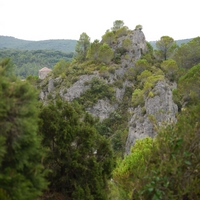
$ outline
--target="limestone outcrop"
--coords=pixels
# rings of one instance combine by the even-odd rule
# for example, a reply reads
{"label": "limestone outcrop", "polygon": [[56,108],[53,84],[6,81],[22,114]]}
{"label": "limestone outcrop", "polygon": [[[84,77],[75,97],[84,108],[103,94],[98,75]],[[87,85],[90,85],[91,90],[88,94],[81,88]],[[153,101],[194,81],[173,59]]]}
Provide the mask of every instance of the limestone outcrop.
{"label": "limestone outcrop", "polygon": [[178,108],[176,104],[173,102],[172,95],[172,90],[176,88],[176,84],[175,83],[171,83],[166,80],[163,81],[160,81],[155,85],[154,90],[157,95],[151,98],[146,98],[144,107],[142,109],[139,105],[137,108],[132,108],[128,111],[132,113],[133,113],[129,121],[129,131],[128,136],[126,142],[125,150],[125,154],[129,154],[130,152],[131,146],[133,146],[136,140],[139,139],[149,136],[154,137],[156,133],[156,131],[159,127],[164,126],[170,123],[175,123],[176,121],[176,113],[178,112]]}
{"label": "limestone outcrop", "polygon": [[[89,74],[85,74],[75,77],[74,82],[66,83],[67,82],[60,77],[55,78],[48,76],[41,84],[40,99],[46,103],[47,103],[49,99],[55,99],[58,94],[63,100],[70,102],[78,98],[91,88],[91,80],[95,77],[112,87],[112,93],[114,89],[115,101],[111,101],[106,97],[101,97],[95,100],[96,103],[85,108],[87,112],[91,113],[94,117],[99,117],[100,122],[109,117],[112,112],[117,112],[125,96],[127,88],[134,88],[134,82],[126,78],[130,69],[134,69],[135,63],[143,54],[147,52],[147,47],[144,34],[140,29],[129,31],[129,34],[120,36],[112,46],[113,51],[116,53],[119,49],[123,48],[123,42],[126,38],[132,44],[126,49],[125,54],[121,55],[120,63],[112,73],[106,70],[106,77],[102,76],[100,72],[96,71]],[[147,137],[147,136],[154,137],[159,127],[168,123],[176,123],[176,114],[178,111],[177,105],[173,102],[172,95],[172,90],[176,88],[176,84],[170,82],[165,78],[156,83],[153,89],[154,93],[154,97],[146,97],[144,100],[144,106],[139,106],[135,107],[129,106],[126,111],[122,111],[128,113],[129,119],[127,122],[128,135],[126,141],[125,150],[125,154],[129,154],[131,148],[134,144],[136,139]],[[131,95],[129,92],[129,97],[125,99],[131,99]],[[118,84],[114,84],[118,82]]]}

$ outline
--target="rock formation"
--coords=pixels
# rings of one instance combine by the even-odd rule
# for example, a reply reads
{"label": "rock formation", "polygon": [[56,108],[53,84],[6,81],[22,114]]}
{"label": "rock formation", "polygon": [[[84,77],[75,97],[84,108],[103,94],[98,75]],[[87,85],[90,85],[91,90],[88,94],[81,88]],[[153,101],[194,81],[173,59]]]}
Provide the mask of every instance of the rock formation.
{"label": "rock formation", "polygon": [[153,137],[155,136],[156,132],[156,131],[160,126],[164,126],[170,123],[175,123],[176,121],[176,113],[178,112],[178,108],[176,104],[173,102],[172,95],[172,90],[176,88],[176,84],[174,84],[170,83],[165,80],[163,81],[159,81],[154,88],[154,90],[157,95],[151,98],[146,98],[144,107],[142,109],[139,105],[137,108],[131,108],[129,111],[133,113],[129,121],[129,131],[126,143],[125,150],[125,154],[129,154],[131,148],[134,144],[136,139],[140,139],[148,136]]}
{"label": "rock formation", "polygon": [[[106,98],[100,99],[93,105],[85,109],[94,116],[97,117],[102,121],[110,116],[110,114],[118,109],[118,105],[123,100],[126,88],[129,87],[133,87],[134,83],[125,78],[130,69],[134,67],[135,62],[140,59],[143,54],[147,52],[147,47],[144,35],[140,28],[130,32],[126,35],[123,35],[116,40],[118,41],[111,46],[114,52],[123,47],[123,41],[128,38],[131,43],[130,47],[126,49],[126,55],[121,55],[121,63],[118,68],[116,68],[114,73],[108,73],[106,80],[102,77],[98,71],[96,71],[89,75],[85,74],[79,76],[75,82],[67,87],[61,77],[54,78],[50,77],[41,83],[41,90],[40,97],[44,102],[48,102],[48,98],[53,98],[59,95],[63,100],[72,101],[78,98],[87,91],[91,87],[90,82],[94,77],[104,80],[108,85],[115,85],[115,82],[120,80],[122,83],[121,87],[114,86],[116,102],[112,103]],[[126,111],[130,117],[128,122],[127,120],[128,128],[128,134],[125,147],[125,154],[129,154],[132,145],[134,145],[136,139],[143,138],[147,136],[153,137],[156,133],[157,128],[163,124],[176,122],[176,114],[178,110],[177,105],[174,104],[172,97],[172,90],[176,88],[176,84],[169,82],[166,78],[165,80],[158,81],[153,89],[155,94],[153,97],[144,98],[145,102],[143,107],[139,106],[135,107],[131,106]]]}

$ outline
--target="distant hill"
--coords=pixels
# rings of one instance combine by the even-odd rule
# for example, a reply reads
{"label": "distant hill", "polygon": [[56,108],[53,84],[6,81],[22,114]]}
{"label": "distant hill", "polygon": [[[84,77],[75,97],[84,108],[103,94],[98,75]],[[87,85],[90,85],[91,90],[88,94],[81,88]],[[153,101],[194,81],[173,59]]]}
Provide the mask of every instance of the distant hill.
{"label": "distant hill", "polygon": [[[8,36],[0,36],[0,49],[9,49],[28,50],[52,50],[66,52],[66,53],[75,52],[75,48],[77,40],[63,39],[48,40],[34,41],[18,39],[14,37]],[[186,43],[193,39],[192,38],[190,39],[186,39],[176,40],[176,42],[179,46],[183,43]],[[154,47],[152,48],[156,48],[156,41],[149,41],[149,43]]]}
{"label": "distant hill", "polygon": [[[184,43],[187,43],[193,39],[192,37],[191,39],[187,39],[175,40],[178,46],[179,46]],[[151,44],[154,49],[156,49],[156,42],[158,41],[150,41],[149,43]]]}
{"label": "distant hill", "polygon": [[29,50],[53,50],[65,52],[69,53],[70,52],[74,52],[75,50],[76,42],[78,41],[74,40],[63,39],[57,40],[49,40],[33,41],[18,39],[13,37],[7,36],[0,36],[0,49],[10,49]]}
{"label": "distant hill", "polygon": [[11,59],[14,66],[15,74],[20,77],[23,78],[28,77],[26,76],[32,75],[37,76],[38,74],[38,70],[44,67],[53,68],[55,64],[62,60],[69,62],[72,60],[74,53],[72,52],[68,53],[60,51],[50,50],[29,50],[9,49],[0,49],[0,60],[4,58],[9,58]]}

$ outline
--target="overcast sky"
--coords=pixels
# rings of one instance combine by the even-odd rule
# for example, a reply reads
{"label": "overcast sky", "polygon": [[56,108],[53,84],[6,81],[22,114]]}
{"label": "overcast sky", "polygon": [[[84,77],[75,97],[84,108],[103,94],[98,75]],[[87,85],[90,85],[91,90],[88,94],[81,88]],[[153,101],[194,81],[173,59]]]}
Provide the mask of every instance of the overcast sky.
{"label": "overcast sky", "polygon": [[33,40],[60,39],[74,39],[78,40],[81,33],[86,32],[93,42],[94,39],[101,39],[101,37],[106,31],[112,27],[115,20],[123,20],[126,26],[130,29],[134,29],[136,25],[141,24],[147,41],[152,41],[159,40],[161,36],[167,35],[175,39],[183,39],[192,38],[200,36],[200,15],[199,0],[117,0],[0,0],[0,35],[8,36],[12,36],[20,39]]}

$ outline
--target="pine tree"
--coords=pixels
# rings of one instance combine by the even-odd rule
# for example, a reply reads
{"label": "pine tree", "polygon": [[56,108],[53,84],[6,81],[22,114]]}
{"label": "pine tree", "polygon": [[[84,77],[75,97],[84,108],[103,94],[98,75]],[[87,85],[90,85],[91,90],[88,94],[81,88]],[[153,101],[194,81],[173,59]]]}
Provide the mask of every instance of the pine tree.
{"label": "pine tree", "polygon": [[38,130],[37,92],[26,82],[18,80],[12,75],[10,70],[11,64],[7,58],[0,63],[0,144],[0,195],[13,200],[28,200],[34,199],[40,195],[41,195],[43,189],[47,188],[47,182],[44,177],[45,173],[41,160],[43,159],[44,153],[41,146],[41,141],[37,134]]}
{"label": "pine tree", "polygon": [[48,178],[50,185],[50,190],[54,193],[62,193],[67,199],[96,200],[101,200],[106,199],[106,191],[105,193],[107,179],[108,179],[113,168],[113,158],[110,146],[106,140],[95,131],[94,126],[94,119],[88,114],[82,115],[78,109],[67,102],[63,102],[60,100],[55,103],[51,103],[47,106],[43,107],[40,115],[42,122],[40,129],[42,135],[44,134],[43,144],[49,149],[49,153],[45,162],[46,164],[52,171]]}
{"label": "pine tree", "polygon": [[80,36],[79,40],[78,40],[75,48],[76,54],[76,56],[75,57],[77,61],[85,61],[86,59],[88,49],[90,45],[90,38],[87,34],[83,32]]}

